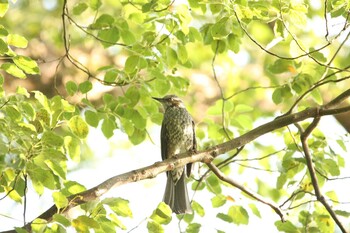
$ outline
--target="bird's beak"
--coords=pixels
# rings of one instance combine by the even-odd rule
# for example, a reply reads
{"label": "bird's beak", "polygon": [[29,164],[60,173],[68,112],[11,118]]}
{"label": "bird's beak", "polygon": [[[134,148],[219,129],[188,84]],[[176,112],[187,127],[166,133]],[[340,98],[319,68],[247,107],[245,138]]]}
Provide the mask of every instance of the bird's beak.
{"label": "bird's beak", "polygon": [[154,99],[160,102],[163,102],[163,99],[162,98],[152,97]]}

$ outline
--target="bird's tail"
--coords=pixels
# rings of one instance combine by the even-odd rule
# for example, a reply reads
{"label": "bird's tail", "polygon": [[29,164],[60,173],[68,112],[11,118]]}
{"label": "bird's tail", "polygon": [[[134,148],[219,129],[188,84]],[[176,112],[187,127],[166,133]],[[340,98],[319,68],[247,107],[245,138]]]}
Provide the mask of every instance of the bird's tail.
{"label": "bird's tail", "polygon": [[185,179],[185,172],[183,172],[179,180],[175,184],[172,177],[172,173],[170,172],[169,171],[167,178],[167,182],[163,200],[170,207],[174,213],[179,214],[188,214],[192,213],[192,210],[188,195],[186,182]]}

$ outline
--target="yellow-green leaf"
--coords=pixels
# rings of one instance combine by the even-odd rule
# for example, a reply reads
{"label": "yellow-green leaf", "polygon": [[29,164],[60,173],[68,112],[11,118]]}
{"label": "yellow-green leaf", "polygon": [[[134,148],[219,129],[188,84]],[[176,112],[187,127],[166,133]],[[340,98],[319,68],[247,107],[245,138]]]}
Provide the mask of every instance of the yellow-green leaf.
{"label": "yellow-green leaf", "polygon": [[39,74],[39,68],[37,63],[29,57],[25,56],[17,56],[13,58],[14,63],[22,70],[26,73],[29,74]]}
{"label": "yellow-green leaf", "polygon": [[68,125],[72,132],[80,138],[84,139],[85,138],[86,138],[89,132],[89,129],[87,124],[81,117],[76,115],[77,116],[73,116],[69,121]]}
{"label": "yellow-green leaf", "polygon": [[55,192],[52,194],[54,201],[54,202],[58,209],[60,209],[67,206],[68,204],[68,199],[60,192]]}
{"label": "yellow-green leaf", "polygon": [[20,35],[16,34],[9,34],[7,38],[7,43],[10,45],[20,48],[26,48],[28,44],[28,42],[26,38]]}
{"label": "yellow-green leaf", "polygon": [[9,7],[8,0],[2,0],[4,1],[0,1],[0,17],[3,17],[6,13]]}
{"label": "yellow-green leaf", "polygon": [[66,136],[64,139],[64,145],[67,152],[70,157],[73,161],[78,162],[80,161],[80,142],[77,138],[69,136]]}
{"label": "yellow-green leaf", "polygon": [[9,74],[14,76],[18,78],[25,79],[26,77],[25,73],[14,64],[12,63],[3,63],[0,68],[4,70]]}

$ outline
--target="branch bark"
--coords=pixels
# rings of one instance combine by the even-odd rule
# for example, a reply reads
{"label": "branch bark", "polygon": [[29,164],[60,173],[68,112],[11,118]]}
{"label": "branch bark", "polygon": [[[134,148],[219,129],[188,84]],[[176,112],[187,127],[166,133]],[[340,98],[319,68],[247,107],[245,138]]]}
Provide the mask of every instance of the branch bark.
{"label": "branch bark", "polygon": [[[304,120],[309,118],[313,118],[337,114],[350,111],[350,106],[339,108],[328,109],[327,107],[332,107],[344,100],[344,93],[348,96],[350,95],[350,91],[348,90],[340,95],[342,98],[336,98],[330,102],[331,106],[324,107],[324,106],[306,109],[302,111],[292,114],[281,116],[246,133],[236,138],[212,147],[205,150],[194,153],[189,152],[180,154],[175,158],[168,159],[161,162],[157,162],[152,165],[112,177],[98,185],[90,189],[80,193],[72,195],[68,197],[69,205],[62,209],[58,210],[56,206],[54,205],[37,217],[48,221],[52,220],[52,216],[58,212],[62,213],[66,212],[72,208],[90,201],[96,200],[111,189],[128,183],[136,182],[140,180],[153,178],[159,174],[176,168],[185,166],[188,163],[201,162],[210,164],[213,159],[219,155],[243,146],[248,143],[265,134],[281,128]],[[31,221],[22,227],[29,230],[31,229]],[[8,232],[16,233],[15,230],[8,230],[1,233]]]}
{"label": "branch bark", "polygon": [[308,126],[304,132],[301,132],[300,137],[305,157],[312,184],[314,188],[315,194],[317,199],[326,209],[335,222],[341,230],[343,233],[347,233],[347,231],[335,213],[322,194],[319,186],[314,166],[313,165],[312,159],[307,142],[307,139],[312,132],[317,126],[320,120],[320,116],[316,116],[311,124]]}
{"label": "branch bark", "polygon": [[281,210],[277,205],[261,196],[258,194],[246,188],[241,184],[237,182],[231,178],[227,176],[218,169],[213,163],[209,163],[208,166],[214,173],[218,178],[227,183],[239,189],[246,194],[260,202],[269,206],[280,216],[282,222],[285,222],[284,216]]}

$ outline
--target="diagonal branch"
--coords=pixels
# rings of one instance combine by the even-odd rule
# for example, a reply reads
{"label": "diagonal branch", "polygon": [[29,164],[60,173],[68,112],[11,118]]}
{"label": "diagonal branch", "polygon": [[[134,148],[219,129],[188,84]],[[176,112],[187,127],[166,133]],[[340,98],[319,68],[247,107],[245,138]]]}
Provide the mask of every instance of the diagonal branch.
{"label": "diagonal branch", "polygon": [[319,186],[314,166],[312,160],[311,156],[307,142],[307,139],[311,133],[316,127],[318,124],[320,120],[320,116],[316,116],[313,121],[307,128],[303,133],[302,131],[300,137],[308,169],[311,179],[312,184],[314,188],[316,197],[319,202],[321,202],[343,233],[346,233],[347,231],[340,221],[339,219],[326,200],[322,194]]}
{"label": "diagonal branch", "polygon": [[212,163],[208,163],[209,168],[213,171],[216,176],[223,181],[239,189],[243,192],[260,202],[269,206],[280,216],[282,222],[285,222],[284,216],[280,208],[274,203],[268,200],[256,193],[246,188],[241,184],[240,184],[234,180],[227,176],[222,172]]}

